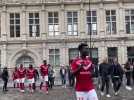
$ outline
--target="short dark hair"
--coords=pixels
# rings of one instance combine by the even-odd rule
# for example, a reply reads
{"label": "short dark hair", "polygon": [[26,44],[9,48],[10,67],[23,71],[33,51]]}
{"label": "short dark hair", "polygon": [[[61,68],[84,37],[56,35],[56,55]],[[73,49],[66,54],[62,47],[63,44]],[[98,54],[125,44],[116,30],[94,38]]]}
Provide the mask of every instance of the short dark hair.
{"label": "short dark hair", "polygon": [[82,47],[87,46],[89,45],[86,43],[80,43],[78,47],[79,52],[82,48]]}

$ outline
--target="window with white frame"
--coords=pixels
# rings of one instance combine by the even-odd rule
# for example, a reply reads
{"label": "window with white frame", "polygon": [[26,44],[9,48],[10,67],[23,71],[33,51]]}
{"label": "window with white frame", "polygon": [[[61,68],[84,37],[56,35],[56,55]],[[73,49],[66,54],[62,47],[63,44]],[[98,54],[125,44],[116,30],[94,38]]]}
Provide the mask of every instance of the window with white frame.
{"label": "window with white frame", "polygon": [[116,34],[117,29],[116,28],[116,10],[106,10],[106,30],[107,34],[112,35],[112,34]]}
{"label": "window with white frame", "polygon": [[134,34],[134,9],[132,10],[125,10],[125,21],[126,29],[126,33],[130,34]]}
{"label": "window with white frame", "polygon": [[116,47],[108,47],[107,50],[108,55],[108,59],[109,63],[113,63],[113,61],[116,57],[118,60],[118,48]]}
{"label": "window with white frame", "polygon": [[70,11],[68,12],[67,13],[67,35],[78,35],[78,13],[75,11],[71,11],[73,12]]}
{"label": "window with white frame", "polygon": [[40,24],[39,19],[40,21],[39,17],[39,13],[29,13],[29,36],[32,37],[39,37],[40,35]]}
{"label": "window with white frame", "polygon": [[90,36],[90,34],[93,35],[97,35],[97,16],[96,11],[87,11],[87,31]]}
{"label": "window with white frame", "polygon": [[20,37],[20,14],[18,13],[10,13],[10,37]]}
{"label": "window with white frame", "polygon": [[52,66],[56,67],[60,66],[60,50],[58,49],[49,49],[49,62]]}
{"label": "window with white frame", "polygon": [[59,35],[59,23],[58,12],[48,12],[48,31],[50,36],[54,36]]}
{"label": "window with white frame", "polygon": [[69,51],[69,61],[73,59],[74,58],[79,56],[79,52],[77,48],[70,48]]}

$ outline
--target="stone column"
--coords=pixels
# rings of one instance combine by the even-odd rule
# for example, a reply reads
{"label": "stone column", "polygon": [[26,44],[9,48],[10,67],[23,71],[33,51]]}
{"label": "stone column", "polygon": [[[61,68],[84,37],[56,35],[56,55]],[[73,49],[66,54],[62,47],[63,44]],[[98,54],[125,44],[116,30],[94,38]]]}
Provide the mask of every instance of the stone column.
{"label": "stone column", "polygon": [[78,18],[79,21],[77,22],[81,22],[77,24],[80,24],[78,26],[78,30],[79,34],[77,35],[85,35],[85,31],[86,27],[85,29],[86,23],[85,17],[86,15],[84,9],[83,2],[80,6],[80,12]]}
{"label": "stone column", "polygon": [[[1,35],[2,41],[7,41],[7,17],[6,6],[4,6],[2,7],[1,18]],[[10,34],[9,35],[10,37]]]}
{"label": "stone column", "polygon": [[103,7],[103,4],[101,2],[100,7],[98,13],[97,12],[98,18],[97,16],[98,20],[98,25],[97,26],[98,28],[96,29],[100,29],[97,31],[99,32],[98,35],[102,37],[106,36],[105,35],[105,15],[104,17],[105,11]]}
{"label": "stone column", "polygon": [[118,60],[120,64],[125,64],[127,60],[127,46],[125,46],[123,41],[122,41],[120,46],[118,48]]}
{"label": "stone column", "polygon": [[103,59],[108,57],[107,51],[107,47],[105,46],[105,42],[103,42],[99,44],[103,44],[98,48],[98,50],[99,63],[100,63],[104,60]]}
{"label": "stone column", "polygon": [[21,28],[19,29],[21,29],[20,33],[21,31],[20,36],[21,36],[23,40],[27,40],[26,39],[28,35],[28,33],[26,31],[27,24],[26,23],[27,19],[26,16],[26,12],[24,4],[22,7],[22,11],[20,19],[22,20],[20,20],[21,22]]}
{"label": "stone column", "polygon": [[117,29],[119,29],[118,32],[119,30],[118,34],[119,33],[118,35],[122,36],[125,32],[125,17],[124,19],[125,14],[123,6],[121,2],[119,2],[119,11],[117,13],[117,22],[118,20],[117,25]]}
{"label": "stone column", "polygon": [[66,33],[65,20],[65,15],[64,4],[62,4],[61,7],[61,9],[59,13],[59,30],[63,36],[64,35],[66,34],[65,31]]}
{"label": "stone column", "polygon": [[2,45],[1,54],[1,67],[3,67],[7,66],[8,68],[7,63],[7,45],[5,44]]}
{"label": "stone column", "polygon": [[47,25],[46,20],[48,17],[46,17],[45,5],[42,5],[42,8],[40,14],[40,33],[42,38],[44,39],[45,38],[47,34],[46,33],[46,29]]}

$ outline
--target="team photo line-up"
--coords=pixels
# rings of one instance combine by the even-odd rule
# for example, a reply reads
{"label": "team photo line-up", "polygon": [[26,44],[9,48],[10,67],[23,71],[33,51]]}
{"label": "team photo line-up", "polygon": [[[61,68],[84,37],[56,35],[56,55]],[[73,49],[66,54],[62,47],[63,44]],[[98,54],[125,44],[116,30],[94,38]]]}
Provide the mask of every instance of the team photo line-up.
{"label": "team photo line-up", "polygon": [[[104,89],[106,86],[106,97],[111,97],[109,91],[109,87],[111,83],[115,94],[116,96],[119,95],[119,91],[122,84],[125,78],[126,85],[125,83],[125,85],[127,90],[132,90],[132,80],[131,82],[132,78],[134,84],[134,63],[130,63],[128,60],[122,67],[118,62],[118,59],[116,58],[111,62],[109,63],[107,58],[105,56],[102,62],[97,65],[93,64],[92,62],[92,58],[88,56],[90,52],[89,47],[87,43],[82,43],[78,45],[78,49],[80,54],[80,56],[73,58],[75,59],[70,60],[70,64],[67,67],[63,65],[62,64],[59,72],[61,77],[62,87],[66,88],[67,79],[69,82],[69,84],[72,88],[75,84],[75,91],[77,100],[98,100],[98,98],[93,81],[94,76],[95,77],[99,80],[98,81],[97,87],[99,87],[101,96],[104,96]],[[29,90],[32,94],[35,91],[36,87],[36,83],[39,78],[40,78],[41,82],[40,83],[40,90],[44,90],[48,95],[48,90],[50,86],[51,89],[54,84],[55,75],[53,74],[55,73],[53,68],[50,63],[48,65],[46,60],[43,60],[43,65],[42,63],[39,67],[39,71],[30,64],[28,68],[25,68],[22,63],[17,67],[14,68],[14,71],[12,71],[12,79],[14,83],[14,88],[18,88],[21,92],[25,92],[25,82],[29,83],[28,84]],[[9,91],[7,89],[7,85],[9,77],[8,67],[4,67],[4,68],[1,74],[2,79],[4,83],[3,86],[3,92]],[[124,78],[122,77],[125,76]]]}

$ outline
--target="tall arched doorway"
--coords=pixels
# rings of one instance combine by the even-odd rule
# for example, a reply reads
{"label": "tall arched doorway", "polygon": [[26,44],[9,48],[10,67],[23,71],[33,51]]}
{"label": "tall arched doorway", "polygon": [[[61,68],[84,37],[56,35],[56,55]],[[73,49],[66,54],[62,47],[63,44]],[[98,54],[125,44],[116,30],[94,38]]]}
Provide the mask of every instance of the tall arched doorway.
{"label": "tall arched doorway", "polygon": [[35,65],[33,58],[32,58],[29,56],[21,56],[21,57],[17,59],[16,64],[16,66],[20,66],[18,65],[23,64],[24,67],[29,67],[29,64],[32,64],[34,67]]}

